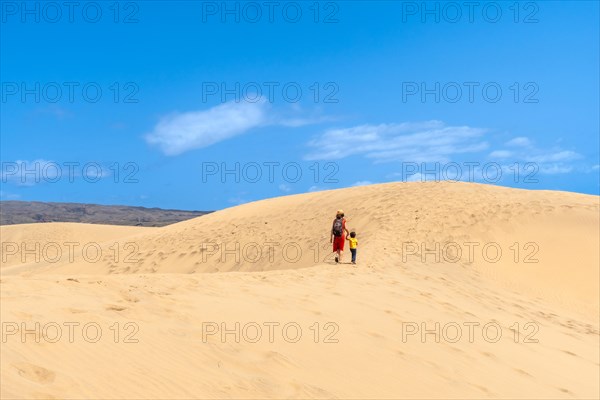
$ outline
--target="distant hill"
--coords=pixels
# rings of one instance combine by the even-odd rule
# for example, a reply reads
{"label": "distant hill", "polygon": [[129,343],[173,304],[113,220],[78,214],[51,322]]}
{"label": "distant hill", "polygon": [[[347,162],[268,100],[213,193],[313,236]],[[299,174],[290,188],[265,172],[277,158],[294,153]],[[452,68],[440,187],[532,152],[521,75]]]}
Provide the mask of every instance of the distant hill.
{"label": "distant hill", "polygon": [[159,227],[204,215],[211,211],[188,211],[128,206],[71,203],[33,202],[21,201],[0,201],[0,225],[48,222],[74,222],[100,224]]}

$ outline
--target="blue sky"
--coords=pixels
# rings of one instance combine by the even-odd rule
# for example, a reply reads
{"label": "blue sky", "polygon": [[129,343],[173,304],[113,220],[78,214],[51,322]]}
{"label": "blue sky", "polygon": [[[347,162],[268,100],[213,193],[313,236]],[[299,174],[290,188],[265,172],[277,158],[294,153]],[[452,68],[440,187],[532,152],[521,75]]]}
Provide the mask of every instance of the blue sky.
{"label": "blue sky", "polygon": [[539,190],[546,189],[599,194],[599,7],[597,1],[480,2],[471,9],[468,2],[341,1],[337,2],[198,2],[194,1],[82,2],[72,8],[58,3],[1,1],[0,41],[2,199],[97,203],[200,210],[212,210],[270,197],[380,182],[454,179]]}

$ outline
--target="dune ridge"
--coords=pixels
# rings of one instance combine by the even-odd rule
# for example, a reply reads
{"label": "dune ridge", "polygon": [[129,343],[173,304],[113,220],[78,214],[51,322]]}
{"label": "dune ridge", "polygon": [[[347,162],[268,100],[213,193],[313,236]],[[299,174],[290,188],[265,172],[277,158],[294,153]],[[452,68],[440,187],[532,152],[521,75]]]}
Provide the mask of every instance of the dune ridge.
{"label": "dune ridge", "polygon": [[[429,182],[425,183],[393,183],[275,198],[234,207],[201,217],[160,228],[124,228],[116,230],[112,238],[108,227],[85,226],[79,241],[85,244],[97,235],[104,244],[101,260],[91,262],[75,252],[75,261],[37,264],[36,272],[76,274],[141,273],[183,273],[274,270],[304,268],[332,261],[329,239],[330,224],[336,209],[344,208],[350,229],[357,229],[361,243],[360,258],[369,266],[384,259],[390,264],[452,264],[473,269],[512,284],[529,288],[538,292],[589,303],[599,291],[598,254],[600,205],[596,196],[560,192],[520,190],[477,184]],[[13,231],[30,232],[32,238],[63,236],[62,224],[46,226],[41,233],[34,224]],[[15,263],[18,255],[9,257],[5,267]],[[122,251],[117,260],[114,253],[115,242]],[[3,227],[4,233],[13,227]]]}

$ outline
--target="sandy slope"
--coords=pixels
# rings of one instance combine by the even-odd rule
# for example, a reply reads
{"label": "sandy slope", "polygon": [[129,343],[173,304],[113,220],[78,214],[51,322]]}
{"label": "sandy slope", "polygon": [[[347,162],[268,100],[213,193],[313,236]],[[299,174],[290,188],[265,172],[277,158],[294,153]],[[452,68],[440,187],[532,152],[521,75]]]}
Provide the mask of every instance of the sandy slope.
{"label": "sandy slope", "polygon": [[146,234],[152,232],[157,228],[90,224],[83,224],[63,222],[27,224],[0,226],[0,237],[2,242],[0,260],[0,265],[3,269],[3,274],[12,271],[7,267],[16,266],[12,272],[22,272],[26,269],[38,269],[46,265],[56,265],[70,260],[70,256],[81,258],[85,246],[88,259],[94,259],[97,246],[108,248],[107,253],[114,255],[116,250],[110,251],[116,243],[125,243],[123,238],[142,233]]}
{"label": "sandy slope", "polygon": [[[599,398],[600,363],[598,310],[599,294],[599,197],[557,192],[527,191],[472,184],[444,183],[413,183],[376,185],[273,199],[240,206],[167,227],[141,231],[119,232],[101,238],[106,247],[134,242],[135,250],[128,261],[106,250],[98,262],[88,262],[79,254],[73,262],[31,265],[25,274],[16,264],[2,267],[2,331],[20,330],[2,338],[2,398],[264,398],[305,397],[374,398],[432,397]],[[343,208],[360,239],[359,265],[333,265],[328,257],[330,219],[337,208]],[[85,323],[96,323],[103,336],[91,344],[96,329],[88,330],[87,341],[81,331]],[[39,321],[43,337],[36,343],[34,334],[21,336],[22,328],[32,329]],[[21,226],[21,239],[35,240],[36,226]],[[97,235],[82,224],[81,238]],[[78,322],[69,341],[68,322]],[[212,243],[231,250],[222,255]],[[41,240],[52,239],[53,232],[45,232]],[[62,336],[56,340],[56,324],[61,327]],[[303,332],[294,343],[297,327]],[[223,327],[233,332],[221,337]],[[424,327],[434,332],[421,336]],[[496,248],[503,254],[494,261]],[[440,251],[421,254],[438,246]],[[255,338],[258,326],[263,336]]]}

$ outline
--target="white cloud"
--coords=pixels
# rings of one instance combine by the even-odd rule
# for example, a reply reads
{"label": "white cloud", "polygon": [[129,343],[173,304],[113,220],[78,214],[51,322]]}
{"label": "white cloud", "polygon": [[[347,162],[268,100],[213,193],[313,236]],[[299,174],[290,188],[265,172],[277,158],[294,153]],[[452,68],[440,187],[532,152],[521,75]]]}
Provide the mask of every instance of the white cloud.
{"label": "white cloud", "polygon": [[561,174],[568,173],[572,172],[574,168],[571,166],[560,164],[545,164],[539,166],[539,172],[543,174]]}
{"label": "white cloud", "polygon": [[561,161],[570,161],[575,160],[581,158],[581,155],[575,152],[571,151],[562,151],[558,151],[542,152],[537,154],[523,157],[530,161],[540,163],[556,162]]}
{"label": "white cloud", "polygon": [[2,191],[0,191],[0,199],[5,200],[16,200],[20,199],[21,196],[18,194],[9,193]]}
{"label": "white cloud", "polygon": [[238,196],[234,196],[236,197],[232,197],[228,198],[228,201],[230,204],[239,205],[249,202],[249,200],[245,198]]}
{"label": "white cloud", "polygon": [[378,162],[395,161],[410,161],[414,162],[437,161],[446,161],[454,154],[482,151],[488,147],[487,143],[479,140],[485,131],[481,129],[464,126],[446,126],[442,121],[426,121],[415,123],[399,123],[372,125],[363,125],[347,128],[329,129],[320,136],[309,141],[308,146],[314,149],[304,157],[308,160],[339,159],[354,155],[363,155]]}
{"label": "white cloud", "polygon": [[326,116],[318,116],[302,117],[292,116],[288,117],[282,116],[273,117],[269,120],[269,124],[276,125],[293,128],[333,121],[337,119],[332,117]]}
{"label": "white cloud", "polygon": [[293,128],[320,123],[331,119],[323,116],[297,116],[299,111],[293,112],[289,115],[279,115],[269,110],[269,104],[264,98],[254,102],[244,101],[238,102],[232,101],[204,110],[181,113],[176,113],[163,117],[154,128],[152,132],[144,136],[148,144],[157,146],[167,155],[174,156],[190,150],[204,148],[214,144],[246,133],[255,128],[267,126],[281,126]]}
{"label": "white cloud", "polygon": [[361,186],[372,185],[373,183],[372,181],[364,180],[362,181],[358,181],[352,184],[351,186]]}
{"label": "white cloud", "polygon": [[510,151],[502,150],[495,150],[497,151],[493,151],[488,155],[492,158],[496,158],[499,159],[504,158],[508,158],[512,156],[514,154]]}
{"label": "white cloud", "polygon": [[176,113],[161,119],[152,132],[146,136],[146,140],[149,144],[158,146],[166,155],[177,155],[189,150],[202,148],[244,133],[265,123],[266,119],[266,103],[262,101],[253,103],[247,102],[237,102],[232,101],[206,110],[183,113]]}
{"label": "white cloud", "polygon": [[281,184],[278,186],[279,190],[280,190],[287,193],[291,192],[291,189],[289,185],[285,184]]}
{"label": "white cloud", "polygon": [[59,162],[40,159],[33,160],[17,160],[13,162],[3,161],[0,173],[1,182],[14,184],[20,186],[32,186],[41,183],[56,183],[62,181],[71,182],[75,179],[84,179],[88,182],[95,182],[101,179],[114,176],[110,166],[97,162]]}
{"label": "white cloud", "polygon": [[[534,164],[538,172],[544,174],[562,174],[571,172],[576,169],[574,165],[571,165],[573,161],[583,158],[581,155],[573,151],[560,149],[556,147],[549,149],[538,148],[529,138],[523,137],[517,137],[506,142],[506,146],[512,146],[512,150],[497,150],[490,153],[490,158],[504,159],[504,162],[516,163],[520,164],[520,168],[524,168],[530,171],[532,167],[527,167],[528,164]],[[509,173],[514,166],[506,165],[502,167]]]}
{"label": "white cloud", "polygon": [[69,109],[62,107],[57,104],[52,104],[46,107],[41,107],[33,110],[33,114],[37,116],[44,116],[49,115],[53,117],[58,120],[63,120],[67,118],[73,117],[74,115]]}
{"label": "white cloud", "polygon": [[[427,180],[427,175],[424,175],[420,173],[416,173],[406,177],[405,181],[408,182],[419,182],[417,181],[426,182]],[[439,180],[439,178],[435,177],[434,176],[434,180]]]}
{"label": "white cloud", "polygon": [[52,182],[58,179],[62,176],[62,166],[55,162],[42,159],[37,159],[32,161],[26,160],[17,160],[13,162],[3,162],[0,174],[2,183],[12,183],[21,186],[31,186],[43,182]]}
{"label": "white cloud", "polygon": [[507,146],[526,147],[531,146],[531,140],[526,137],[516,137],[505,143]]}

